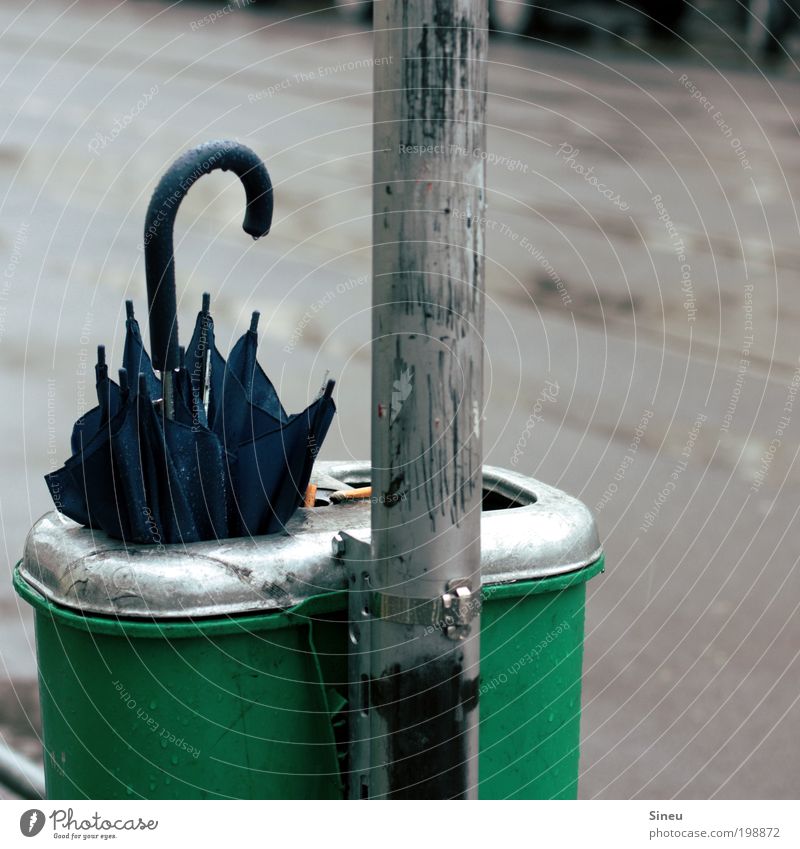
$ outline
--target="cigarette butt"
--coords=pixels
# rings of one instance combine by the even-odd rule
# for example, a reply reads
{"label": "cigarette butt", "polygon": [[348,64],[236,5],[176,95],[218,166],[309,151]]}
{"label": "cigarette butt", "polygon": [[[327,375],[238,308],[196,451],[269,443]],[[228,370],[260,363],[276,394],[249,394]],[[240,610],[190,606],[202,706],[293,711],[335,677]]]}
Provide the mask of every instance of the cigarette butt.
{"label": "cigarette butt", "polygon": [[314,507],[316,499],[317,485],[309,483],[305,494],[304,507],[309,508]]}
{"label": "cigarette butt", "polygon": [[330,494],[330,498],[331,502],[336,503],[352,500],[358,500],[370,498],[372,494],[372,486],[364,487],[336,491]]}

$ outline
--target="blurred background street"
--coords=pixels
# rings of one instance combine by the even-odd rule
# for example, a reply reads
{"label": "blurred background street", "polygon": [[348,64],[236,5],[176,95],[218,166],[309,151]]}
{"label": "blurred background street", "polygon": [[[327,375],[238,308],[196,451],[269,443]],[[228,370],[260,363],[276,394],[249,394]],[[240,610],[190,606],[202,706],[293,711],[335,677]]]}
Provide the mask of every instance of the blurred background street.
{"label": "blurred background street", "polygon": [[[580,792],[583,798],[788,798],[800,789],[800,533],[800,400],[800,223],[796,201],[800,193],[800,74],[791,61],[751,59],[760,41],[756,24],[743,27],[738,4],[709,1],[688,5],[678,38],[665,38],[627,4],[577,3],[543,21],[532,37],[495,35],[490,45],[488,161],[485,460],[535,476],[584,500],[596,514],[607,556],[607,572],[589,583]],[[241,233],[242,188],[219,172],[200,180],[181,208],[175,237],[181,319],[192,321],[204,290],[212,293],[219,345],[226,350],[260,309],[260,359],[290,409],[304,406],[331,369],[339,411],[322,452],[325,459],[366,458],[369,450],[371,168],[371,33],[368,25],[316,4],[7,1],[0,12],[0,392],[0,527],[4,554],[0,585],[0,732],[7,741],[37,756],[36,668],[30,610],[12,593],[11,573],[31,524],[52,505],[42,478],[68,456],[71,423],[94,403],[95,346],[105,343],[114,364],[121,358],[125,297],[146,313],[141,231],[147,202],[161,172],[182,150],[214,137],[236,137],[266,160],[276,188],[272,234],[255,243]]]}

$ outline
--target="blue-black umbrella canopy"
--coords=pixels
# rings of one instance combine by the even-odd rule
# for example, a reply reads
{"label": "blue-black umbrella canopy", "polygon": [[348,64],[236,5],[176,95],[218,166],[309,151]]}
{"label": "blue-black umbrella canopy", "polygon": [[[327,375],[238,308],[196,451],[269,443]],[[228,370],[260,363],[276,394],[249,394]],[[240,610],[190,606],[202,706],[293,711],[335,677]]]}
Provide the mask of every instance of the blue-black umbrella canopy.
{"label": "blue-black umbrella canopy", "polygon": [[77,521],[132,543],[166,544],[280,531],[303,500],[313,464],[335,412],[331,380],[312,404],[299,414],[288,415],[256,358],[258,313],[254,313],[251,327],[235,345],[227,362],[216,348],[209,296],[205,294],[187,350],[178,344],[173,243],[174,220],[182,198],[199,177],[216,169],[235,171],[244,185],[248,203],[243,228],[256,239],[269,232],[273,210],[272,187],[266,167],[252,150],[236,142],[221,141],[204,144],[180,157],[160,180],[148,207],[144,240],[152,360],[145,349],[131,303],[126,304],[126,337],[119,385],[109,378],[104,349],[99,348],[96,374],[98,405],[75,424],[72,436],[72,455],[62,468],[45,477],[57,508]]}

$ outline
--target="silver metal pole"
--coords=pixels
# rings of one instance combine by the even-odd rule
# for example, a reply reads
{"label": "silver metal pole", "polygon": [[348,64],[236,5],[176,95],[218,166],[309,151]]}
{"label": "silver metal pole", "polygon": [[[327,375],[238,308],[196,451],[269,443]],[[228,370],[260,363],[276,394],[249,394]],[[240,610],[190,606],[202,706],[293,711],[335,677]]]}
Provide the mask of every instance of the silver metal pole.
{"label": "silver metal pole", "polygon": [[375,3],[375,56],[373,238],[372,532],[369,601],[371,608],[369,711],[371,718],[370,769],[360,780],[362,797],[464,798],[477,797],[482,391],[484,301],[485,131],[487,0],[387,0]]}

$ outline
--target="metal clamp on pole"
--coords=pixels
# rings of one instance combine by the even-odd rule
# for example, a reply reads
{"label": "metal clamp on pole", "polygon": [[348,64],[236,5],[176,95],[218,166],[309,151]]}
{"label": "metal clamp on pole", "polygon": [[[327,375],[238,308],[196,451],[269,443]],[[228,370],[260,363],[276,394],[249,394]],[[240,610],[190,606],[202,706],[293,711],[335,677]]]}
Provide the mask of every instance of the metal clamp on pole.
{"label": "metal clamp on pole", "polygon": [[374,792],[373,782],[381,776],[375,773],[373,749],[380,725],[375,713],[375,687],[380,685],[380,672],[372,669],[379,647],[373,627],[378,624],[389,623],[396,625],[424,627],[429,635],[437,630],[453,641],[465,640],[470,634],[473,620],[478,620],[481,609],[481,592],[473,593],[470,580],[465,578],[451,579],[442,595],[434,598],[407,597],[375,590],[371,572],[371,545],[343,531],[334,535],[331,542],[333,557],[344,562],[348,589],[348,755],[342,769],[349,799],[368,799],[383,794]]}
{"label": "metal clamp on pole", "polygon": [[372,605],[374,618],[402,624],[426,626],[432,630],[442,630],[450,639],[461,640],[469,635],[471,622],[481,612],[480,594],[473,594],[469,579],[453,579],[447,583],[447,591],[437,598],[428,599],[394,595],[376,591],[372,595]]}

